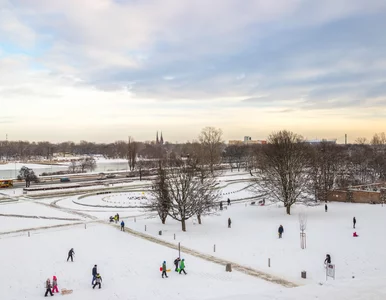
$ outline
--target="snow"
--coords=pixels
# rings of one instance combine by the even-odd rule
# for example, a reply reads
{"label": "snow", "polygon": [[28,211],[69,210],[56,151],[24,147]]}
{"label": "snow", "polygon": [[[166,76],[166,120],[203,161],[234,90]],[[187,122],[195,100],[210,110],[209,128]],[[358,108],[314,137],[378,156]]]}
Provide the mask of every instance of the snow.
{"label": "snow", "polygon": [[[384,257],[385,238],[383,233],[386,223],[386,206],[364,204],[328,203],[328,212],[324,212],[324,204],[313,206],[295,205],[289,217],[281,205],[274,204],[265,206],[250,205],[251,200],[224,206],[224,210],[203,217],[203,225],[198,225],[195,219],[187,221],[187,232],[182,232],[180,224],[168,218],[166,225],[162,225],[158,217],[142,208],[116,208],[115,205],[140,205],[144,202],[128,198],[143,195],[140,185],[147,182],[136,181],[111,194],[92,195],[79,199],[80,194],[50,198],[30,200],[7,193],[19,202],[0,204],[0,214],[11,214],[27,216],[45,216],[55,219],[37,219],[0,216],[0,256],[8,263],[1,266],[0,283],[8,289],[2,289],[2,299],[40,299],[44,293],[43,281],[55,274],[59,280],[59,288],[73,289],[74,293],[66,298],[83,300],[100,299],[149,299],[172,300],[176,299],[233,300],[271,299],[284,300],[370,299],[375,300],[386,299],[386,290],[384,283],[386,276],[386,261]],[[166,260],[170,269],[178,251],[121,232],[105,222],[108,218],[118,212],[125,221],[127,227],[173,244],[180,242],[182,246],[271,274],[298,284],[298,288],[287,288],[235,271],[226,274],[225,267],[188,255],[183,255],[187,262],[187,276],[171,273],[169,279],[160,279],[159,265]],[[248,189],[249,174],[233,172],[221,176],[220,183],[223,200],[248,198],[253,195]],[[301,212],[307,214],[307,249],[300,249],[299,224],[298,216]],[[102,290],[91,290],[91,267],[97,263],[104,281]],[[326,253],[330,253],[336,268],[336,279],[326,280],[323,263]],[[26,232],[18,234],[1,234],[10,231],[59,225],[68,224],[72,226],[33,231],[30,238]],[[70,247],[75,247],[75,263],[66,263],[65,258]],[[54,218],[75,218],[87,223],[87,230],[83,224],[75,225],[76,221],[60,220]],[[281,223],[285,229],[283,239],[278,239],[277,230]],[[352,229],[352,219],[355,215],[358,228]],[[307,280],[301,279],[300,273],[307,270]],[[227,219],[232,218],[232,228],[227,229]],[[58,205],[58,210],[47,205],[51,203]],[[351,237],[354,230],[359,234],[358,238]],[[268,257],[272,263],[268,268]],[[212,251],[215,243],[217,252]],[[89,215],[83,217],[77,213]],[[162,236],[157,234],[162,229]]]}
{"label": "snow", "polygon": [[[180,275],[170,271],[168,279],[162,279],[159,268],[163,260],[167,261],[168,268],[172,268],[173,260],[178,256],[178,252],[131,236],[107,225],[87,226],[87,229],[76,227],[59,230],[46,231],[26,237],[13,238],[0,240],[0,248],[2,260],[11,262],[3,265],[0,280],[2,286],[7,288],[2,290],[2,299],[13,300],[26,299],[30,300],[41,299],[45,291],[44,284],[46,279],[56,274],[59,288],[73,289],[73,294],[68,295],[66,299],[78,300],[139,299],[205,299],[211,294],[220,297],[238,295],[242,290],[262,289],[266,292],[279,292],[282,288],[237,272],[226,273],[224,267],[185,255],[187,275]],[[96,263],[103,280],[101,289],[91,289],[91,269]],[[75,262],[66,262],[68,250],[73,247],[75,251]]]}

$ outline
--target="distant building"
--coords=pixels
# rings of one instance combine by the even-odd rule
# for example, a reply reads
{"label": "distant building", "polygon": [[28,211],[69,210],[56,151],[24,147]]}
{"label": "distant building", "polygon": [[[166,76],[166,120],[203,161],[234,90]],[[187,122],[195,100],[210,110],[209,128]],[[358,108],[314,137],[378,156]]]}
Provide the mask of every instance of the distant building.
{"label": "distant building", "polygon": [[164,141],[162,131],[161,132],[160,138],[159,139],[158,130],[156,134],[156,139],[155,144],[158,145],[163,145],[164,143]]}
{"label": "distant building", "polygon": [[231,145],[242,145],[259,144],[265,144],[267,143],[266,140],[251,140],[253,139],[249,136],[244,136],[244,140],[229,140],[228,144]]}
{"label": "distant building", "polygon": [[319,144],[323,142],[325,143],[336,144],[337,140],[338,139],[313,139],[311,140],[306,140],[307,143],[315,145],[315,144]]}

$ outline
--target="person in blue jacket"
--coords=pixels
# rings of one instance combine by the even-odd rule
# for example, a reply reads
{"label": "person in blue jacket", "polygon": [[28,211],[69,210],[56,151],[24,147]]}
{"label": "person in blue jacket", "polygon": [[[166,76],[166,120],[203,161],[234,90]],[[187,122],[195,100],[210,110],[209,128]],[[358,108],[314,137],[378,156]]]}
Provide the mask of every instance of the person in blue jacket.
{"label": "person in blue jacket", "polygon": [[120,226],[121,224],[121,231],[124,231],[124,228],[125,224],[123,220],[122,219]]}
{"label": "person in blue jacket", "polygon": [[278,229],[279,238],[282,238],[282,235],[284,231],[284,229],[282,225],[280,225]]}

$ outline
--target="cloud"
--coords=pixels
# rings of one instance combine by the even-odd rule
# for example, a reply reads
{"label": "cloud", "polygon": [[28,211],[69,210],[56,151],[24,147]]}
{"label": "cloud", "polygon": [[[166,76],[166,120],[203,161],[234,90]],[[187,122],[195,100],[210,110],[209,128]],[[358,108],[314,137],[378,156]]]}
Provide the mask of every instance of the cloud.
{"label": "cloud", "polygon": [[[116,124],[117,128],[135,126],[136,122],[164,122],[170,112],[171,129],[179,122],[192,118],[192,124],[205,123],[204,117],[221,126],[233,126],[231,112],[247,115],[255,112],[284,115],[300,115],[307,112],[324,111],[365,109],[366,115],[359,118],[376,117],[386,101],[386,62],[384,58],[386,51],[386,37],[380,29],[386,26],[386,5],[384,0],[328,0],[320,2],[309,0],[244,0],[242,6],[238,0],[189,1],[171,0],[158,1],[154,0],[133,1],[125,0],[10,1],[0,0],[0,37],[3,42],[0,46],[0,97],[10,103],[7,109],[17,110],[21,118],[33,115],[40,117],[40,123],[48,124],[47,115],[82,126],[100,122]],[[123,111],[127,112],[126,117],[119,114]]]}

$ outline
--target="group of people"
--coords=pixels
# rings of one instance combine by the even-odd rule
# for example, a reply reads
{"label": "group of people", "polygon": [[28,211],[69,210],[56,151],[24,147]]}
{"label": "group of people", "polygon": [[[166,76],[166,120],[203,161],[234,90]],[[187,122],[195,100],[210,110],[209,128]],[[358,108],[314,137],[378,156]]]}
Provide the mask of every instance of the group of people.
{"label": "group of people", "polygon": [[118,213],[113,217],[114,216],[110,216],[110,222],[113,222],[118,223],[119,221],[119,214]]}
{"label": "group of people", "polygon": [[94,265],[93,269],[92,270],[92,278],[93,276],[92,283],[93,288],[94,290],[97,285],[99,286],[99,289],[101,289],[102,278],[100,274],[98,273],[97,269],[97,265]]}
{"label": "group of people", "polygon": [[[183,258],[181,261],[180,257],[177,257],[174,261],[175,268],[175,272],[177,272],[180,274],[183,272],[186,276],[187,274],[185,270],[185,261]],[[164,261],[161,268],[162,274],[162,278],[168,278],[167,271],[166,261]]]}
{"label": "group of people", "polygon": [[[59,293],[58,286],[57,277],[53,275],[52,284],[49,278],[46,281],[45,287],[46,287],[45,297],[47,297],[49,293],[52,297],[54,292]],[[102,280],[102,276],[98,273],[97,269],[97,265],[94,265],[93,269],[92,270],[92,277],[93,275],[92,283],[93,289],[98,285],[100,290],[101,286]],[[71,259],[71,262],[73,262],[75,252],[73,248],[71,248],[68,253],[67,262]]]}
{"label": "group of people", "polygon": [[45,297],[49,296],[48,295],[49,293],[52,297],[54,294],[52,293],[59,293],[58,287],[57,278],[58,277],[54,276],[53,275],[52,284],[49,277],[46,281],[46,288]]}

